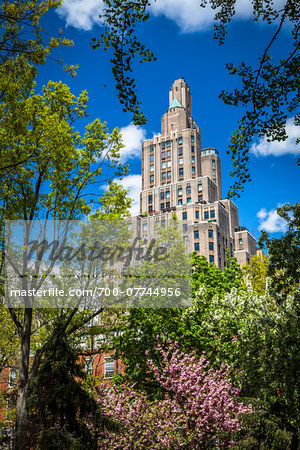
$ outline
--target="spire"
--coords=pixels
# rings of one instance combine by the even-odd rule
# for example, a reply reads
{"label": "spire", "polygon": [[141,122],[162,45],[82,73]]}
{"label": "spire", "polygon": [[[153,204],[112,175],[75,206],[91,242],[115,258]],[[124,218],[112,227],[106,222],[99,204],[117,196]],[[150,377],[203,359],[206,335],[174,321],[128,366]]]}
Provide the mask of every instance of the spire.
{"label": "spire", "polygon": [[169,109],[176,107],[184,108],[183,107],[183,106],[177,98],[178,97],[174,97],[174,98],[171,103],[169,107]]}
{"label": "spire", "polygon": [[173,106],[173,101],[176,100],[179,102],[181,107],[183,107],[189,116],[192,117],[192,106],[190,89],[184,78],[180,78],[176,80],[175,80],[172,85],[169,94],[169,102],[170,108],[172,104]]}

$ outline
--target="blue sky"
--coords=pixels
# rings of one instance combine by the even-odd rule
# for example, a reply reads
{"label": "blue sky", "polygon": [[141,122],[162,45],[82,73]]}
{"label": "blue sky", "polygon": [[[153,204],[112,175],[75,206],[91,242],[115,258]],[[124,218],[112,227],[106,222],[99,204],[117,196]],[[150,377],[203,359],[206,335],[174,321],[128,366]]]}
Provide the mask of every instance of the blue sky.
{"label": "blue sky", "polygon": [[[191,87],[193,115],[202,132],[202,147],[212,146],[219,150],[222,166],[223,196],[227,192],[232,181],[229,176],[231,165],[230,155],[225,154],[230,138],[242,113],[242,109],[224,105],[218,97],[221,89],[230,90],[239,85],[236,78],[229,76],[225,68],[225,62],[237,63],[243,60],[247,63],[254,64],[272,35],[273,27],[251,22],[250,0],[239,0],[237,16],[230,26],[225,44],[221,48],[213,38],[213,16],[211,11],[200,8],[198,0],[158,0],[153,4],[151,20],[138,29],[139,37],[158,55],[155,63],[136,64],[134,73],[137,84],[138,94],[143,105],[143,111],[147,118],[147,124],[143,127],[134,127],[130,122],[132,117],[123,111],[117,99],[109,59],[110,53],[92,49],[89,44],[92,38],[101,32],[101,24],[97,18],[102,4],[102,0],[65,0],[63,7],[47,16],[45,23],[51,33],[61,27],[66,37],[73,39],[75,44],[72,49],[60,49],[58,54],[69,64],[79,64],[78,75],[74,80],[53,62],[49,62],[39,71],[38,88],[50,79],[56,81],[61,80],[67,83],[75,95],[85,88],[89,95],[88,118],[86,122],[99,118],[108,123],[109,128],[120,127],[124,135],[125,148],[121,159],[129,164],[132,173],[123,180],[123,184],[136,200],[133,207],[133,213],[137,213],[140,187],[141,159],[141,142],[145,137],[149,138],[160,131],[160,119],[168,107],[168,91],[175,78],[184,77]],[[240,225],[245,225],[258,238],[260,228],[273,233],[284,231],[284,224],[276,214],[275,208],[281,204],[299,201],[298,194],[300,185],[299,168],[295,163],[300,154],[300,146],[296,147],[295,142],[299,132],[291,119],[287,125],[290,138],[284,143],[267,143],[262,140],[254,143],[250,161],[252,181],[245,186],[245,192],[235,202],[239,208]],[[290,33],[286,29],[274,47],[274,58],[280,58],[291,46]]]}

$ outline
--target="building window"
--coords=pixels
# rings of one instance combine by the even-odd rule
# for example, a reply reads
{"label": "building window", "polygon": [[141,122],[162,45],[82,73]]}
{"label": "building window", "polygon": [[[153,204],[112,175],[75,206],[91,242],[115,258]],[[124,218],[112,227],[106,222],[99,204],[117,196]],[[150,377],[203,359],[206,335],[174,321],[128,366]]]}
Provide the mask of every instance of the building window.
{"label": "building window", "polygon": [[199,211],[196,211],[195,214],[196,219],[199,219]]}
{"label": "building window", "polygon": [[170,197],[170,191],[166,191],[166,199],[169,199]]}
{"label": "building window", "polygon": [[153,172],[154,170],[154,165],[150,165],[150,172]]}
{"label": "building window", "polygon": [[167,156],[168,158],[171,157],[171,152],[169,149],[167,152]]}
{"label": "building window", "polygon": [[210,230],[209,228],[208,233],[208,237],[211,238],[213,237],[213,230]]}
{"label": "building window", "polygon": [[148,195],[148,202],[151,203],[152,203],[153,199],[152,193],[151,195]]}
{"label": "building window", "polygon": [[199,243],[195,243],[194,245],[194,249],[195,251],[199,251],[200,249],[200,247]]}
{"label": "building window", "polygon": [[161,166],[162,170],[166,169],[166,162],[162,162]]}
{"label": "building window", "polygon": [[146,232],[147,230],[147,222],[144,222],[143,225],[143,232]]}
{"label": "building window", "polygon": [[170,160],[168,161],[167,162],[167,167],[171,167],[171,163],[172,164]]}
{"label": "building window", "polygon": [[187,212],[183,212],[182,215],[182,219],[185,220],[187,219]]}
{"label": "building window", "polygon": [[169,139],[167,142],[167,147],[170,147],[171,145],[171,141]]}
{"label": "building window", "polygon": [[182,196],[182,188],[178,188],[178,196]]}
{"label": "building window", "polygon": [[209,261],[210,263],[214,263],[214,255],[209,255]]}
{"label": "building window", "polygon": [[10,367],[9,371],[8,388],[14,388],[16,386],[17,372],[17,371],[11,368]]}
{"label": "building window", "polygon": [[179,176],[183,176],[183,168],[180,168],[179,171]]}
{"label": "building window", "polygon": [[88,357],[86,358],[85,359],[85,372],[87,376],[92,375],[93,375],[94,369],[94,358],[92,357]]}
{"label": "building window", "polygon": [[150,183],[154,182],[154,175],[150,175]]}
{"label": "building window", "polygon": [[242,245],[243,243],[243,239],[241,238],[239,238],[239,245]]}
{"label": "building window", "polygon": [[179,198],[178,203],[179,206],[182,205],[182,199],[180,199]]}
{"label": "building window", "polygon": [[215,218],[215,210],[211,210],[210,213],[210,218]]}
{"label": "building window", "polygon": [[203,187],[202,184],[198,184],[198,192],[202,192]]}
{"label": "building window", "polygon": [[178,150],[179,157],[180,156],[183,154],[183,150],[181,146]]}
{"label": "building window", "polygon": [[191,160],[193,164],[194,162],[195,164],[195,156],[192,156]]}
{"label": "building window", "polygon": [[193,146],[191,146],[191,153],[194,153],[195,151],[195,147]]}
{"label": "building window", "polygon": [[191,141],[193,144],[194,140],[194,135],[191,135]]}
{"label": "building window", "polygon": [[217,179],[213,178],[213,183],[216,184],[216,180]]}
{"label": "building window", "polygon": [[148,210],[149,213],[152,213],[153,209],[152,205],[149,205]]}
{"label": "building window", "polygon": [[203,200],[203,196],[202,195],[198,195],[198,200],[199,202]]}
{"label": "building window", "polygon": [[171,171],[168,171],[167,174],[167,178],[170,179],[171,177]]}
{"label": "building window", "polygon": [[209,219],[209,213],[210,212],[206,211],[204,213],[204,219],[207,219],[205,220]]}
{"label": "building window", "polygon": [[179,165],[183,165],[183,158],[179,158],[179,162],[178,163]]}
{"label": "building window", "polygon": [[209,250],[212,251],[214,250],[214,243],[213,242],[209,242]]}
{"label": "building window", "polygon": [[178,144],[182,144],[183,140],[182,136],[181,138],[180,136],[178,139]]}
{"label": "building window", "polygon": [[190,204],[191,202],[191,197],[188,197],[187,200],[187,204]]}
{"label": "building window", "polygon": [[183,241],[186,246],[188,243],[188,236],[183,236]]}
{"label": "building window", "polygon": [[162,180],[166,180],[166,172],[163,172],[162,175]]}
{"label": "building window", "polygon": [[150,162],[153,162],[154,160],[154,154],[151,154],[150,157]]}
{"label": "building window", "polygon": [[152,143],[150,146],[150,152],[154,151],[154,146]]}
{"label": "building window", "polygon": [[165,142],[162,142],[161,144],[161,148],[164,149],[165,149]]}
{"label": "building window", "polygon": [[214,177],[216,174],[216,169],[212,169],[212,173]]}
{"label": "building window", "polygon": [[162,152],[161,155],[162,159],[165,159],[165,152]]}
{"label": "building window", "polygon": [[213,158],[212,162],[212,166],[215,167],[215,160]]}
{"label": "building window", "polygon": [[192,167],[192,174],[195,174],[195,167]]}
{"label": "building window", "polygon": [[199,237],[199,230],[195,230],[194,233],[194,239],[198,239]]}
{"label": "building window", "polygon": [[183,224],[183,232],[187,232],[188,228],[187,224]]}
{"label": "building window", "polygon": [[160,208],[162,211],[165,207],[165,204],[163,203],[160,204]]}
{"label": "building window", "polygon": [[186,192],[187,194],[191,194],[191,186],[187,186],[186,188]]}
{"label": "building window", "polygon": [[164,192],[161,192],[160,197],[162,201],[164,198]]}
{"label": "building window", "polygon": [[170,207],[170,202],[166,202],[166,208],[169,209]]}
{"label": "building window", "polygon": [[112,356],[104,356],[104,378],[112,378],[114,374],[114,360]]}

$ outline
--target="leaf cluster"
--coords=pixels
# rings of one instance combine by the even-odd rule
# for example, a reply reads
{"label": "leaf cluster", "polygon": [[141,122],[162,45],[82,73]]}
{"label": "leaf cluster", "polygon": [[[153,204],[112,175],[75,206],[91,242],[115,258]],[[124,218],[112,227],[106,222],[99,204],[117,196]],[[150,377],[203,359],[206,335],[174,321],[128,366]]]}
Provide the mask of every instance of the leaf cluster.
{"label": "leaf cluster", "polygon": [[98,38],[93,38],[91,44],[92,48],[96,49],[101,46],[106,51],[112,47],[113,53],[113,57],[111,58],[112,72],[116,82],[117,95],[122,106],[124,112],[128,111],[133,114],[133,122],[137,125],[141,125],[146,123],[146,119],[141,110],[141,105],[137,97],[135,80],[131,73],[133,69],[133,63],[137,55],[141,62],[149,62],[157,60],[155,55],[142,43],[138,39],[135,33],[138,24],[146,22],[150,16],[145,10],[151,3],[147,0],[140,0],[136,1],[128,0],[103,0],[106,6],[103,13],[100,17],[105,22],[105,32]]}
{"label": "leaf cluster", "polygon": [[30,412],[31,431],[32,444],[38,448],[49,448],[49,442],[52,448],[60,448],[97,449],[97,432],[104,427],[113,428],[113,422],[102,415],[98,403],[92,394],[84,389],[80,380],[84,380],[86,376],[79,361],[79,356],[66,332],[64,323],[57,321],[52,334],[47,341],[44,356],[36,376],[31,384],[28,405]]}
{"label": "leaf cluster", "polygon": [[[230,63],[226,64],[229,74],[240,77],[241,88],[236,88],[231,92],[221,91],[220,96],[226,105],[242,106],[246,111],[238,123],[238,128],[232,136],[227,153],[231,155],[233,167],[230,175],[236,179],[229,192],[228,197],[240,196],[246,182],[251,180],[248,166],[250,149],[254,138],[264,138],[268,141],[283,141],[287,139],[286,124],[287,118],[294,114],[294,125],[299,126],[299,110],[300,98],[299,94],[300,40],[300,20],[299,5],[297,0],[286,0],[278,5],[269,0],[263,2],[252,0],[253,16],[253,22],[262,21],[273,27],[270,39],[258,60],[257,67],[241,62],[237,67]],[[220,46],[224,43],[228,25],[236,13],[236,0],[203,0],[200,5],[204,7],[209,4],[216,11],[215,18],[216,22],[214,38],[218,40]],[[272,50],[283,29],[288,32],[291,42],[291,49],[286,51],[278,62],[272,60]]]}

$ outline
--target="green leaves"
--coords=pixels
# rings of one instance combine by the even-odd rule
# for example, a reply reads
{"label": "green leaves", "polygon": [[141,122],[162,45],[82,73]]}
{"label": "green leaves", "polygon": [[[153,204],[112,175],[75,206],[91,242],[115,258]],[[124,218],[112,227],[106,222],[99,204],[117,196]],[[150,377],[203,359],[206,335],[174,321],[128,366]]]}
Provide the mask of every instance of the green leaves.
{"label": "green leaves", "polygon": [[[1,1],[0,12],[0,57],[2,64],[7,61],[17,58],[21,55],[31,64],[35,66],[43,64],[53,49],[62,46],[72,46],[73,42],[59,35],[58,37],[50,37],[48,43],[45,43],[46,34],[44,29],[40,23],[42,17],[50,10],[61,6],[61,0],[32,0],[28,1],[8,0]],[[76,66],[66,68],[72,72]]]}
{"label": "green leaves", "polygon": [[[235,68],[231,62],[226,65],[230,75],[235,75],[239,77],[242,84],[242,88],[229,92],[221,91],[220,97],[225,104],[246,107],[246,112],[240,120],[236,131],[232,136],[228,151],[231,155],[233,168],[230,175],[236,180],[229,190],[228,197],[239,197],[244,188],[244,184],[251,179],[248,164],[250,150],[252,142],[256,138],[266,137],[268,142],[286,140],[287,136],[285,127],[287,118],[295,114],[295,125],[298,125],[297,116],[300,102],[299,89],[299,64],[300,60],[299,47],[300,14],[297,0],[289,0],[285,2],[282,9],[276,9],[272,1],[268,0],[263,3],[252,0],[254,21],[262,20],[274,25],[275,30],[258,61],[257,67],[248,65],[243,61]],[[224,43],[227,25],[235,14],[235,0],[210,0],[201,2],[203,6],[210,2],[213,9],[218,8],[215,18],[219,23],[215,26],[215,36],[220,45]],[[292,43],[292,47],[279,62],[273,62],[271,52],[273,45],[279,38],[280,32],[286,23],[289,23],[289,30]]]}
{"label": "green leaves", "polygon": [[124,112],[128,111],[133,114],[132,120],[135,125],[142,125],[146,123],[146,119],[141,110],[141,105],[137,97],[135,80],[130,74],[133,70],[133,64],[136,57],[142,62],[149,62],[157,60],[154,54],[143,44],[138,39],[135,33],[135,30],[139,23],[143,23],[147,21],[150,15],[145,10],[151,3],[147,0],[139,0],[135,1],[125,0],[121,1],[117,0],[111,1],[105,0],[106,7],[102,16],[100,16],[105,23],[105,32],[98,38],[93,38],[91,44],[92,48],[97,49],[101,46],[106,51],[112,47],[113,55],[111,59],[112,67],[112,72],[116,82],[117,96],[123,107]]}
{"label": "green leaves", "polygon": [[287,231],[282,237],[270,239],[266,232],[262,232],[259,242],[260,247],[267,246],[270,256],[270,261],[268,271],[268,275],[272,277],[272,287],[280,298],[285,298],[287,294],[298,291],[299,296],[300,270],[300,203],[292,205],[285,205],[277,209],[277,213],[287,221]]}

